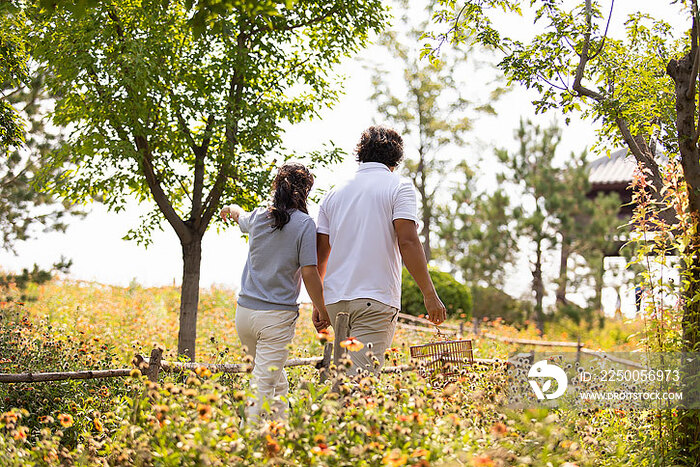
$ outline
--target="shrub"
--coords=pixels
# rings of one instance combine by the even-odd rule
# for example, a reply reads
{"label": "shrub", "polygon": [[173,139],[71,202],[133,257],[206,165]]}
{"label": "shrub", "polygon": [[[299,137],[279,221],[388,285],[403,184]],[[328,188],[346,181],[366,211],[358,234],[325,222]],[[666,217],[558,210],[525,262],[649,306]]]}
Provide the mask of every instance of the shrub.
{"label": "shrub", "polygon": [[[472,297],[469,288],[452,277],[449,273],[443,272],[430,268],[430,275],[435,286],[437,292],[447,309],[447,313],[448,317],[458,317],[464,319],[470,319],[472,311]],[[408,271],[404,268],[402,272],[402,297],[401,306],[404,313],[410,314],[416,316],[426,313],[422,295],[420,290],[416,283]]]}
{"label": "shrub", "polygon": [[500,318],[508,324],[517,325],[523,324],[533,305],[524,301],[516,299],[504,292],[494,287],[485,287],[475,286],[472,288],[473,304],[473,316],[480,319],[487,318],[491,319]]}

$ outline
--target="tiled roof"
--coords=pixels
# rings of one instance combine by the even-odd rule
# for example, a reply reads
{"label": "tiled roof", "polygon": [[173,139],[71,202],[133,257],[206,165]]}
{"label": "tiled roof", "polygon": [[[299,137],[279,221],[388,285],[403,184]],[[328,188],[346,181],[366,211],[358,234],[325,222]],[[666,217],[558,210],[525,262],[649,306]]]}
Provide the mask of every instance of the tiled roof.
{"label": "tiled roof", "polygon": [[620,149],[610,154],[610,157],[606,156],[597,159],[590,163],[589,180],[593,188],[608,185],[630,184],[636,165],[635,159],[627,149]]}

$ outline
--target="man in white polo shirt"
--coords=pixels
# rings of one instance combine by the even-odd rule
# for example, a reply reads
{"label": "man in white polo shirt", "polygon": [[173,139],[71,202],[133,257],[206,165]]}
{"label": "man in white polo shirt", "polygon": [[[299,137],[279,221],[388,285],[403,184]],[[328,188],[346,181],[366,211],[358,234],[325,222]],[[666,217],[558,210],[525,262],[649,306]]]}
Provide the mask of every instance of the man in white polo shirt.
{"label": "man in white polo shirt", "polygon": [[[339,312],[348,312],[350,334],[365,345],[362,350],[350,353],[354,370],[362,368],[374,372],[379,370],[384,361],[384,351],[391,345],[401,303],[401,260],[416,281],[423,295],[429,319],[436,324],[443,322],[446,316],[446,309],[437,294],[428,272],[426,259],[417,231],[417,202],[415,190],[411,182],[393,173],[403,157],[403,140],[397,132],[389,128],[374,126],[364,131],[356,148],[357,160],[360,164],[354,178],[330,191],[321,203],[317,227],[317,251],[319,272],[324,280],[324,291],[328,312],[333,324]],[[329,324],[320,321],[318,314],[314,309],[314,323],[319,331]],[[379,361],[380,366],[373,365],[367,353],[369,349]]]}

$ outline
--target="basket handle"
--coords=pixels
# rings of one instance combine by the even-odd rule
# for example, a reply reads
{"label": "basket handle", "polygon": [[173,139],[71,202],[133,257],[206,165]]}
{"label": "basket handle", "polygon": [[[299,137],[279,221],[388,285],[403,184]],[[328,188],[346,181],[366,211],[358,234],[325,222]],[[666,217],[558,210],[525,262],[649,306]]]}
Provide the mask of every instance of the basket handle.
{"label": "basket handle", "polygon": [[437,325],[435,325],[436,331],[436,336],[439,340],[443,340],[443,341],[447,340],[447,336],[441,331],[439,326]]}

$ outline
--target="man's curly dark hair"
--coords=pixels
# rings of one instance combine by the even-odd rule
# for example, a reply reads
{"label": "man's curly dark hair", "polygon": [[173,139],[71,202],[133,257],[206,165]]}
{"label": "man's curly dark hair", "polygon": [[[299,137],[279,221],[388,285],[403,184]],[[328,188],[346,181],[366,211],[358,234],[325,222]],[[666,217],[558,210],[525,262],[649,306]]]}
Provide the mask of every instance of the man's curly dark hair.
{"label": "man's curly dark hair", "polygon": [[397,166],[403,158],[403,139],[395,130],[382,126],[372,126],[364,130],[356,147],[356,160],[359,162],[379,162],[384,164],[391,168]]}

